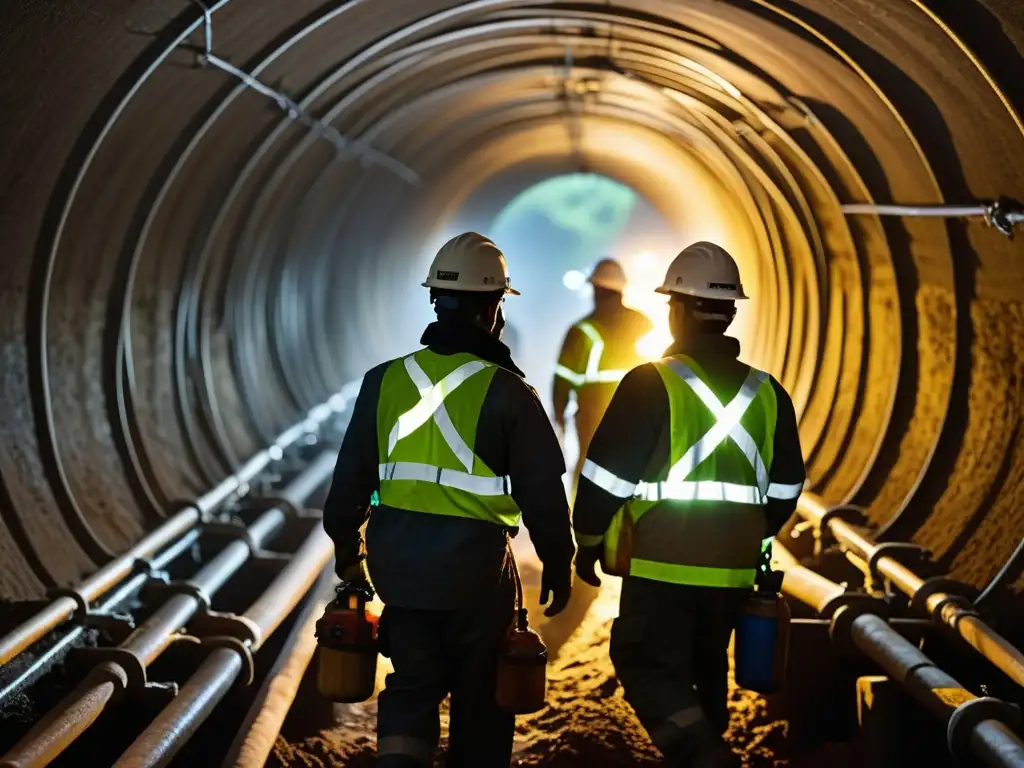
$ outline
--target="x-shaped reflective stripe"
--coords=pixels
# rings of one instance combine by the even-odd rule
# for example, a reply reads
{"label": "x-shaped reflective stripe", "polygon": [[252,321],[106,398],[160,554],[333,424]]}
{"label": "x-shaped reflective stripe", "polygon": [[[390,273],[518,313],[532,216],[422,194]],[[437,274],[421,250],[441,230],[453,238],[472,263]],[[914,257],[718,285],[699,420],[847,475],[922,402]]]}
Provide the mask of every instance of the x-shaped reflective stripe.
{"label": "x-shaped reflective stripe", "polygon": [[405,367],[421,395],[420,401],[411,409],[400,416],[389,436],[388,455],[389,459],[398,442],[409,435],[433,417],[447,444],[468,472],[472,471],[474,454],[456,430],[443,401],[471,376],[487,367],[483,361],[472,361],[457,368],[436,384],[432,382],[411,355],[404,360]]}
{"label": "x-shaped reflective stripe", "polygon": [[762,372],[752,369],[737,394],[729,404],[724,406],[706,384],[682,361],[672,358],[666,361],[670,368],[681,377],[716,418],[716,423],[701,439],[697,441],[671,469],[668,478],[669,482],[682,482],[727,438],[731,438],[744,454],[755,472],[758,489],[762,497],[766,495],[769,483],[767,469],[753,439],[740,423],[740,420],[755,398],[759,387],[768,377]]}

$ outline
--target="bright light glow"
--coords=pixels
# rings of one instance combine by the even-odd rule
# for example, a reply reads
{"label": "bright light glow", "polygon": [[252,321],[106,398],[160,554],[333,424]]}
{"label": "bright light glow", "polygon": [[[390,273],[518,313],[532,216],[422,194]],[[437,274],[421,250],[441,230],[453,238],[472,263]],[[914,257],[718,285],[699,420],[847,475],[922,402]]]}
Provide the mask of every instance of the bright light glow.
{"label": "bright light glow", "polygon": [[667,297],[654,292],[661,285],[667,268],[673,256],[661,256],[645,251],[626,257],[621,261],[629,279],[623,298],[625,304],[645,314],[654,323],[654,329],[637,342],[636,351],[644,360],[656,360],[662,357],[666,348],[672,343],[672,336],[669,329]]}
{"label": "bright light glow", "polygon": [[569,270],[563,277],[563,283],[566,288],[572,291],[578,291],[585,285],[587,278],[585,274],[577,270]]}

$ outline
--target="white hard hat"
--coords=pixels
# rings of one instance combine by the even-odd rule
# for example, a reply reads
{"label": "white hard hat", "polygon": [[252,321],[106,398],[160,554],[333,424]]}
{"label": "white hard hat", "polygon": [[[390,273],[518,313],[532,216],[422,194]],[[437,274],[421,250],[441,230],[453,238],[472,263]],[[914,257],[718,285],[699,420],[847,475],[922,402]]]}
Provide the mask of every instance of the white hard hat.
{"label": "white hard hat", "polygon": [[627,282],[625,273],[621,265],[612,258],[604,258],[597,263],[589,277],[589,281],[592,285],[620,292],[624,291]]}
{"label": "white hard hat", "polygon": [[519,295],[518,291],[512,288],[505,257],[499,248],[489,239],[475,232],[467,232],[451,239],[440,248],[431,265],[424,287],[472,292],[490,292],[503,291],[510,294]]}
{"label": "white hard hat", "polygon": [[740,300],[749,298],[744,293],[737,265],[729,253],[723,248],[713,243],[701,241],[688,246],[675,258],[668,268],[664,282],[655,292],[663,294],[683,294],[703,298],[723,300]]}

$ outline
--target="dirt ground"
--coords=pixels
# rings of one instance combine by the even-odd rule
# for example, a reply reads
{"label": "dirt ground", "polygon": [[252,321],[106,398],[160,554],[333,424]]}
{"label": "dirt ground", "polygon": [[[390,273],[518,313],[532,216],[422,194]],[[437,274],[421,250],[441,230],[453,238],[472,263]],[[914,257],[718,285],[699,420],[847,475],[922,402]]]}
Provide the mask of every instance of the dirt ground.
{"label": "dirt ground", "polygon": [[[581,626],[548,667],[548,706],[540,712],[518,718],[512,765],[552,768],[583,766],[618,768],[660,764],[659,757],[623,696],[608,657],[608,642],[612,618],[617,614],[619,580],[605,579],[606,585]],[[361,704],[336,706],[336,726],[301,741],[290,742],[279,736],[269,766],[362,768],[375,765],[375,739],[376,698]],[[836,768],[856,765],[840,750],[788,761],[784,722],[768,718],[765,699],[731,685],[731,726],[726,738],[748,768],[809,768],[826,765]],[[539,579],[528,560],[523,563],[524,578],[532,588]],[[386,659],[380,659],[378,690],[388,669]],[[442,734],[447,731],[446,712],[442,711]],[[527,604],[535,602],[535,589],[530,590]],[[444,734],[438,764],[443,765]]]}

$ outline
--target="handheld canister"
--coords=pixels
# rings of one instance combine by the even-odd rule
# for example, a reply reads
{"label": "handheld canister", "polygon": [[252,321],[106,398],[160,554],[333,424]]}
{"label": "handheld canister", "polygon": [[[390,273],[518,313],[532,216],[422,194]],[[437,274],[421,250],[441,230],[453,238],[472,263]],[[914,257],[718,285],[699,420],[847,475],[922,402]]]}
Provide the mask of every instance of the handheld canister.
{"label": "handheld canister", "polygon": [[343,583],[336,587],[336,597],[326,608],[324,614],[316,623],[316,637],[318,642],[319,658],[317,681],[318,689],[324,697],[339,703],[353,703],[367,700],[374,694],[377,665],[377,618],[368,612],[367,605],[373,598],[373,590],[367,585]]}
{"label": "handheld canister", "polygon": [[497,671],[496,702],[499,708],[513,714],[528,714],[544,709],[546,697],[546,667],[548,659],[547,649],[539,635],[528,626],[526,609],[521,608],[508,632],[499,658]]}
{"label": "handheld canister", "polygon": [[504,639],[497,666],[496,693],[496,703],[499,708],[511,714],[528,714],[544,709],[546,696],[546,667],[548,659],[547,648],[538,634],[529,627],[527,611],[524,605],[523,587],[520,573],[512,551],[510,542],[507,538],[506,564],[510,566],[515,592],[515,616]]}
{"label": "handheld canister", "polygon": [[763,694],[771,694],[779,691],[785,678],[788,656],[791,611],[781,591],[782,573],[772,571],[770,567],[770,544],[759,574],[757,587],[746,603],[735,632],[735,677],[737,686]]}

